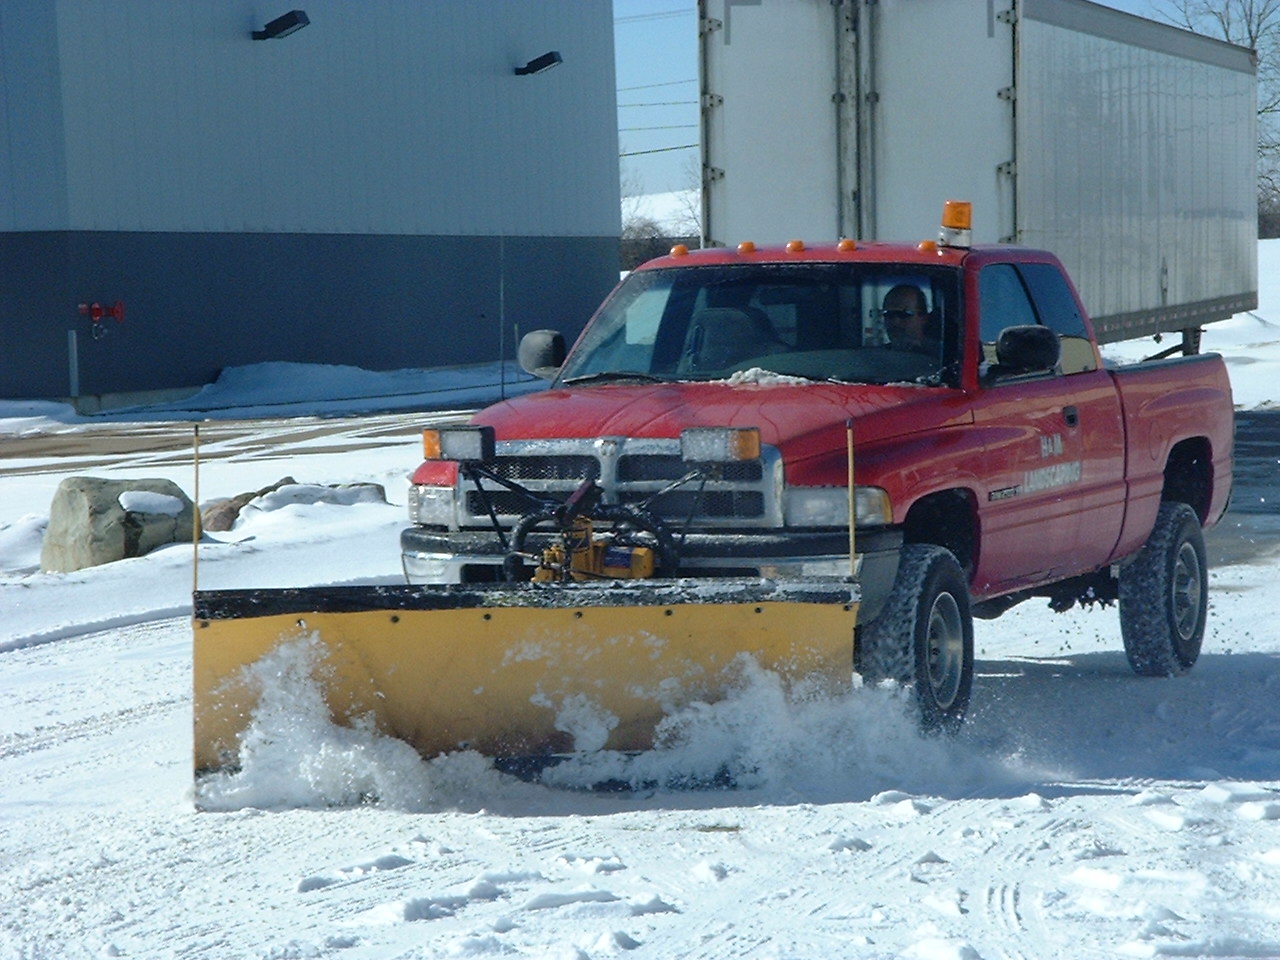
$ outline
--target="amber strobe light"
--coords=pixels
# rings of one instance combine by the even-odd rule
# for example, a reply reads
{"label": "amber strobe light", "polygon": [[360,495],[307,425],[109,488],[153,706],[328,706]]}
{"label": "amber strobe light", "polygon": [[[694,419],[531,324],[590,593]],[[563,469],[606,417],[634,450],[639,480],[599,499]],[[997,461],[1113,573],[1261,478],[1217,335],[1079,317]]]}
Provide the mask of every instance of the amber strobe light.
{"label": "amber strobe light", "polygon": [[940,243],[947,246],[968,248],[971,244],[972,204],[967,201],[947,200],[944,204],[941,225]]}

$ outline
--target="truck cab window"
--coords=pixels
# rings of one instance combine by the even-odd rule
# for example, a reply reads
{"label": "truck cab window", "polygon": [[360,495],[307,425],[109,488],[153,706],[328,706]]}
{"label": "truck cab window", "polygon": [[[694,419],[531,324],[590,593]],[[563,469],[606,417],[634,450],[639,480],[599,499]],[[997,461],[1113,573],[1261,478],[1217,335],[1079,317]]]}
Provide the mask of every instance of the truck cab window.
{"label": "truck cab window", "polygon": [[951,267],[915,267],[907,271],[899,264],[722,264],[638,271],[630,276],[602,309],[560,373],[563,380],[622,378],[628,375],[677,380],[720,380],[754,369],[780,375],[841,382],[951,384],[958,382],[960,296],[958,271]]}
{"label": "truck cab window", "polygon": [[1018,268],[1024,279],[1042,323],[1052,329],[1059,335],[1061,351],[1061,368],[1064,375],[1097,370],[1098,359],[1077,303],[1063,274],[1056,266],[1046,263],[1024,263]]}
{"label": "truck cab window", "polygon": [[992,264],[982,268],[979,277],[980,334],[983,368],[997,364],[996,345],[1002,331],[1009,327],[1031,325],[1039,325],[1040,321],[1023,281],[1013,264]]}

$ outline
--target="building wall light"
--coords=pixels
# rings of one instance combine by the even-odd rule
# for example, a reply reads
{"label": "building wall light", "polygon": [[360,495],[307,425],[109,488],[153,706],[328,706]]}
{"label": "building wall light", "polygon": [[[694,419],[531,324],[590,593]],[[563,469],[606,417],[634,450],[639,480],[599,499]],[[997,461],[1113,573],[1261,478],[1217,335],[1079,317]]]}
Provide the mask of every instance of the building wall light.
{"label": "building wall light", "polygon": [[541,73],[563,62],[561,54],[557,51],[550,51],[531,60],[523,66],[519,66],[514,69],[515,75],[521,76]]}
{"label": "building wall light", "polygon": [[310,21],[306,13],[301,10],[293,10],[267,23],[263,29],[253,31],[251,35],[253,40],[262,40],[283,38],[308,25]]}

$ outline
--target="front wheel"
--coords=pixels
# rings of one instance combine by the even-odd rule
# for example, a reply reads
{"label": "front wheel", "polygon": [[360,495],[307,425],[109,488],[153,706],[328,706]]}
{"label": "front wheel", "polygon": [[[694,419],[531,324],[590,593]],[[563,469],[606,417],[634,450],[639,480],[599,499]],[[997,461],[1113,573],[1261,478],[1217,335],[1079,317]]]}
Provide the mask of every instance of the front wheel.
{"label": "front wheel", "polygon": [[877,619],[859,629],[855,652],[855,668],[869,684],[891,679],[913,689],[924,728],[956,731],[962,722],[971,696],[973,665],[973,631],[967,582],[952,552],[932,544],[910,544],[903,547],[897,576],[891,593]]}
{"label": "front wheel", "polygon": [[1121,631],[1126,653],[1134,672],[1144,676],[1172,676],[1187,673],[1200,654],[1207,617],[1207,565],[1202,531],[1195,511],[1185,503],[1166,502],[1161,505],[1150,538],[1132,562],[1121,569],[1119,579],[1119,610]]}

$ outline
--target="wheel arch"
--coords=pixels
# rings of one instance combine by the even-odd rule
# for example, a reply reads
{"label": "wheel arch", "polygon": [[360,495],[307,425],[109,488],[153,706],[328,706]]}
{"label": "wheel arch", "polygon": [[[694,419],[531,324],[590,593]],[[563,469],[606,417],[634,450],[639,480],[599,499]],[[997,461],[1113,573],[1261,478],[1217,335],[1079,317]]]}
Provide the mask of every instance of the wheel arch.
{"label": "wheel arch", "polygon": [[1180,502],[1188,504],[1196,513],[1202,526],[1207,522],[1211,504],[1214,481],[1214,472],[1211,443],[1207,437],[1199,436],[1181,440],[1170,449],[1165,465],[1161,500],[1165,502]]}
{"label": "wheel arch", "polygon": [[967,578],[971,577],[979,559],[979,538],[977,518],[977,497],[969,488],[952,488],[933,492],[911,503],[903,523],[904,543],[932,544],[946,548],[955,556]]}

